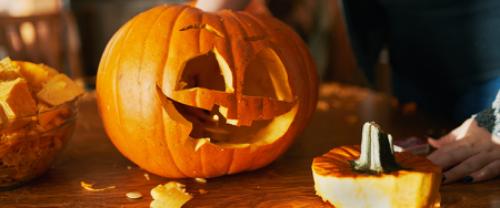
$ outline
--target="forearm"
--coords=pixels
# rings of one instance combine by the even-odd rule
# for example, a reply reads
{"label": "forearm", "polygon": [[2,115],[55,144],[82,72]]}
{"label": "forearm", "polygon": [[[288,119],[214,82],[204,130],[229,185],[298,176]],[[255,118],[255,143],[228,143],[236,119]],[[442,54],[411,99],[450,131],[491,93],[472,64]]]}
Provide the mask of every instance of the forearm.
{"label": "forearm", "polygon": [[500,137],[500,89],[496,97],[495,101],[493,102],[491,107],[484,110],[475,115],[474,116],[475,119],[480,127],[487,129],[489,132],[498,137]]}
{"label": "forearm", "polygon": [[247,5],[250,1],[251,0],[198,0],[196,3],[196,7],[208,12],[212,12],[217,11],[222,9],[243,10]]}

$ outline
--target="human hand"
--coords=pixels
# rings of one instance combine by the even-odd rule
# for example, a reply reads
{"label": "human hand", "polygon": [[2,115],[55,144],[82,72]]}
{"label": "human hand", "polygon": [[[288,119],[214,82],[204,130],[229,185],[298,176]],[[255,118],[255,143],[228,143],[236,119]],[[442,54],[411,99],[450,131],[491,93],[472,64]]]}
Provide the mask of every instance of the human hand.
{"label": "human hand", "polygon": [[440,166],[445,170],[443,183],[449,183],[461,179],[465,182],[478,182],[494,178],[500,175],[500,138],[489,133],[486,129],[479,127],[475,119],[471,118],[466,120],[463,124],[438,140],[428,139],[428,143],[438,149],[427,157],[431,161]]}
{"label": "human hand", "polygon": [[198,0],[195,7],[196,7],[207,12],[213,12],[224,9],[239,10],[243,10],[247,5],[250,1],[251,0]]}

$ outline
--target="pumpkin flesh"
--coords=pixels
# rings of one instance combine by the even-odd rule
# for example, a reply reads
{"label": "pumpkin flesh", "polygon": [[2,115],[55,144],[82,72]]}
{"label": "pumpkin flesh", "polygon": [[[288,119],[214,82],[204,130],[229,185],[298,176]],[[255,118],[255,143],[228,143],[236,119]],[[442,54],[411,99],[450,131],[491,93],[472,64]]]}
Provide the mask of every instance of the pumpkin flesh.
{"label": "pumpkin flesh", "polygon": [[[370,157],[370,154],[362,154],[360,146],[345,146],[332,149],[327,153],[319,157],[314,158],[312,168],[315,185],[316,194],[322,197],[322,199],[331,203],[336,207],[345,207],[354,208],[358,207],[369,208],[371,207],[376,208],[393,207],[410,208],[439,207],[440,203],[439,187],[441,180],[441,168],[425,158],[417,156],[407,152],[399,153],[394,153],[393,157],[398,167],[398,170],[391,168],[383,170],[382,165],[376,165],[371,169],[359,170],[353,163],[353,161],[358,161],[365,156]],[[362,146],[367,147],[365,137],[363,137]],[[373,162],[377,160],[372,158],[367,159]],[[371,147],[376,146],[372,144]]]}

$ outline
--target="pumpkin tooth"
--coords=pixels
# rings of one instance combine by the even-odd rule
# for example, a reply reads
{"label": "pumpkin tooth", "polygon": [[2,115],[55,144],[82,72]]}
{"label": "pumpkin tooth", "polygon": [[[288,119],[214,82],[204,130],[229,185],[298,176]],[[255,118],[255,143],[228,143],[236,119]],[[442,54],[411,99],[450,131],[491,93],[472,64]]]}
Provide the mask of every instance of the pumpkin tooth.
{"label": "pumpkin tooth", "polygon": [[234,126],[252,126],[252,120],[248,119],[228,119],[227,118],[226,123]]}
{"label": "pumpkin tooth", "polygon": [[225,118],[228,118],[228,114],[229,110],[227,107],[221,106],[218,108],[219,113]]}
{"label": "pumpkin tooth", "polygon": [[226,119],[226,123],[232,125],[237,126],[238,124],[238,120],[236,119]]}
{"label": "pumpkin tooth", "polygon": [[196,152],[204,145],[208,143],[210,143],[210,138],[204,138],[202,139],[197,139],[196,141],[195,150]]}
{"label": "pumpkin tooth", "polygon": [[212,121],[217,122],[219,121],[219,116],[215,114],[215,115],[212,116]]}

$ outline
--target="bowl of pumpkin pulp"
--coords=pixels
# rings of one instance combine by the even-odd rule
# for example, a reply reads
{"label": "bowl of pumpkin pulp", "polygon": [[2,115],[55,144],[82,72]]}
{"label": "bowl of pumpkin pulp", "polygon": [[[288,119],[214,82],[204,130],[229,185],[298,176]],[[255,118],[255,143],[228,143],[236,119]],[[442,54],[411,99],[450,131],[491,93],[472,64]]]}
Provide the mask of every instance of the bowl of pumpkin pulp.
{"label": "bowl of pumpkin pulp", "polygon": [[39,176],[47,170],[61,151],[73,133],[77,115],[77,98],[84,92],[83,88],[65,75],[45,65],[19,61],[14,61],[9,58],[5,58],[0,61],[0,184],[0,189],[10,189]]}

